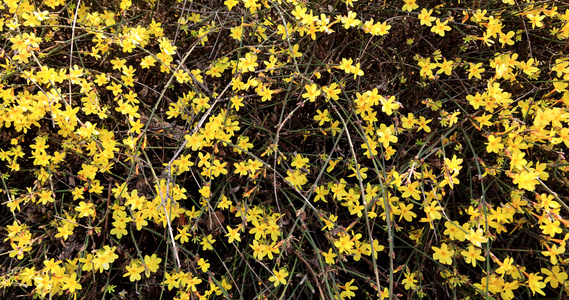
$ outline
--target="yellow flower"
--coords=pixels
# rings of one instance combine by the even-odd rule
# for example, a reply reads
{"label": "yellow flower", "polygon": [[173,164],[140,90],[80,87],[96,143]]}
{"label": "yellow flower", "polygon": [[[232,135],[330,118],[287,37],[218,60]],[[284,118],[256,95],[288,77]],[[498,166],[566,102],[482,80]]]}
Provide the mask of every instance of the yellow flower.
{"label": "yellow flower", "polygon": [[69,224],[66,224],[61,227],[59,227],[57,228],[58,232],[59,233],[55,235],[56,238],[61,237],[63,237],[64,240],[67,240],[68,237],[73,234],[73,230]]}
{"label": "yellow flower", "polygon": [[390,143],[396,143],[398,140],[397,135],[396,137],[391,126],[388,127],[383,124],[381,124],[379,130],[377,131],[378,139],[377,141],[382,144],[384,145],[382,146],[386,148],[388,147]]}
{"label": "yellow flower", "polygon": [[468,78],[470,79],[473,77],[477,77],[475,78],[481,79],[481,75],[485,70],[486,69],[482,68],[482,63],[474,64],[473,63],[469,63],[469,71]]}
{"label": "yellow flower", "polygon": [[481,250],[476,248],[472,245],[470,245],[467,252],[466,250],[465,250],[460,253],[463,255],[466,262],[472,264],[473,267],[476,267],[477,260],[484,261],[485,261],[485,258],[480,255],[481,254]]}
{"label": "yellow flower", "polygon": [[481,247],[481,243],[486,243],[488,240],[484,235],[482,228],[478,228],[475,233],[474,229],[470,229],[470,233],[468,234],[466,234],[466,239],[470,241],[471,243],[477,247]]}
{"label": "yellow flower", "polygon": [[352,58],[346,59],[347,58],[342,58],[342,60],[339,66],[335,67],[341,70],[343,70],[347,73],[349,73],[351,68],[352,68],[353,59]]}
{"label": "yellow flower", "polygon": [[257,60],[257,56],[250,52],[246,54],[244,58],[240,58],[239,64],[239,68],[243,73],[252,72],[253,72],[258,65],[259,64],[255,61]]}
{"label": "yellow flower", "polygon": [[406,205],[405,204],[400,202],[399,204],[400,216],[399,220],[400,222],[403,217],[408,222],[412,222],[413,218],[414,218],[417,216],[412,210],[412,209],[414,205],[413,203]]}
{"label": "yellow flower", "polygon": [[329,112],[327,109],[323,111],[322,111],[318,109],[317,112],[318,115],[313,117],[315,119],[313,120],[319,121],[319,126],[322,126],[325,122],[329,122],[330,120],[329,116]]}
{"label": "yellow flower", "polygon": [[169,273],[165,273],[165,280],[161,283],[165,285],[167,284],[168,290],[172,290],[172,288],[176,288],[179,286],[179,282],[178,280],[180,276],[176,273],[173,273],[171,276]]}
{"label": "yellow flower", "polygon": [[430,58],[425,58],[427,59],[423,59],[418,62],[418,66],[420,67],[420,73],[421,77],[426,77],[430,78],[433,77],[433,72],[431,71],[437,67],[437,64],[433,63],[430,63]]}
{"label": "yellow flower", "polygon": [[134,282],[137,281],[141,279],[141,273],[146,270],[145,269],[138,261],[133,261],[126,267],[126,271],[123,277],[129,277],[130,282]]}
{"label": "yellow flower", "polygon": [[260,8],[261,6],[261,4],[256,2],[258,1],[256,0],[244,0],[244,4],[245,8],[249,8],[250,12],[252,14],[256,12],[257,8]]}
{"label": "yellow flower", "polygon": [[439,74],[443,73],[448,76],[450,76],[453,69],[453,67],[454,61],[450,60],[451,61],[447,61],[446,58],[443,58],[443,62],[442,63],[438,63],[437,65],[440,69],[437,72],[437,74]]}
{"label": "yellow flower", "polygon": [[407,290],[413,290],[416,288],[416,284],[417,280],[415,278],[416,274],[414,273],[410,273],[406,272],[404,275],[405,277],[406,278],[402,280],[403,285],[404,283],[404,288]]}
{"label": "yellow flower", "polygon": [[448,265],[452,264],[452,258],[454,254],[455,250],[449,249],[446,243],[443,243],[440,248],[438,247],[433,246],[432,248],[434,251],[433,258],[443,264],[448,264]]}
{"label": "yellow flower", "polygon": [[504,146],[501,142],[501,137],[494,137],[493,135],[489,135],[488,138],[487,147],[486,149],[488,153],[493,153],[491,152],[498,153],[499,153],[500,150],[504,148]]}
{"label": "yellow flower", "polygon": [[541,290],[546,287],[546,283],[542,282],[543,277],[539,276],[539,272],[537,273],[531,273],[527,275],[527,283],[526,281],[527,286],[531,289],[532,293],[532,295],[535,295],[535,291],[544,296],[547,295]]}
{"label": "yellow flower", "polygon": [[110,264],[112,264],[118,257],[119,256],[115,254],[116,247],[111,247],[107,245],[102,248],[104,249],[100,249],[95,256],[92,261],[94,265],[94,269],[97,270],[97,269],[102,272],[103,270],[107,270],[110,268]]}
{"label": "yellow flower", "polygon": [[177,47],[172,45],[171,41],[167,38],[164,37],[160,39],[159,44],[160,48],[162,52],[168,55],[172,55],[176,53],[176,51]]}
{"label": "yellow flower", "polygon": [[416,4],[416,0],[404,0],[405,3],[403,7],[402,6],[402,10],[406,11],[410,11],[409,12],[420,7]]}
{"label": "yellow flower", "polygon": [[308,85],[308,83],[305,87],[306,93],[302,94],[302,97],[310,100],[310,102],[314,102],[316,99],[316,97],[320,96],[321,92],[317,85],[316,84],[312,84]]}
{"label": "yellow flower", "polygon": [[351,291],[359,289],[355,286],[352,286],[354,279],[352,279],[352,280],[346,283],[345,286],[340,287],[346,291],[341,292],[340,296],[342,299],[346,298],[350,299],[351,297],[355,296],[355,293]]}
{"label": "yellow flower", "polygon": [[397,189],[402,192],[403,192],[402,197],[405,198],[413,197],[416,201],[420,199],[420,193],[418,189],[419,185],[419,181],[415,181],[413,182],[403,186],[401,186]]}
{"label": "yellow flower", "polygon": [[64,276],[63,279],[64,284],[62,287],[62,289],[66,289],[70,291],[68,292],[74,293],[76,289],[77,290],[78,290],[82,289],[82,285],[77,282],[77,275],[76,273],[72,273],[72,274],[68,276]]}
{"label": "yellow flower", "polygon": [[227,6],[228,10],[230,10],[231,11],[234,6],[236,6],[239,2],[236,0],[227,0],[223,3]]}
{"label": "yellow flower", "polygon": [[344,233],[340,233],[341,236],[340,236],[339,240],[335,241],[334,244],[338,249],[340,253],[350,253],[354,245],[354,244],[353,240],[352,242],[349,235]]}
{"label": "yellow flower", "polygon": [[330,248],[328,252],[321,252],[322,254],[325,258],[325,262],[330,265],[333,265],[335,262],[334,258],[337,257],[337,254],[333,253],[332,248]]}
{"label": "yellow flower", "polygon": [[421,25],[432,26],[432,21],[433,21],[437,18],[431,16],[433,9],[427,11],[427,9],[423,8],[418,16]]}
{"label": "yellow flower", "polygon": [[445,35],[445,31],[450,31],[452,27],[448,26],[447,27],[448,20],[445,20],[442,24],[440,20],[437,17],[435,26],[431,27],[431,31],[435,33],[441,35],[439,36],[443,36]]}
{"label": "yellow flower", "polygon": [[280,284],[286,284],[286,276],[287,278],[289,274],[286,269],[283,268],[278,271],[274,271],[273,269],[273,274],[275,274],[268,279],[272,282],[274,282],[274,287],[276,287]]}
{"label": "yellow flower", "polygon": [[180,241],[181,244],[183,244],[189,241],[189,237],[192,235],[189,233],[188,232],[188,226],[184,226],[182,229],[178,228],[177,228],[179,232],[180,233],[175,236],[175,239]]}
{"label": "yellow flower", "polygon": [[208,268],[209,270],[210,265],[207,261],[202,258],[200,258],[197,264],[201,268],[202,272],[207,272]]}
{"label": "yellow flower", "polygon": [[360,63],[356,63],[356,65],[355,66],[351,66],[349,70],[350,73],[354,74],[354,80],[355,80],[357,76],[363,76],[364,74],[363,70],[361,70],[360,65]]}
{"label": "yellow flower", "polygon": [[303,155],[297,154],[293,160],[291,164],[291,166],[296,168],[297,169],[301,169],[307,165],[309,161],[309,159],[304,157],[301,156]]}
{"label": "yellow flower", "polygon": [[568,278],[568,274],[562,269],[561,270],[559,266],[553,266],[551,270],[551,271],[542,267],[541,272],[548,276],[544,279],[544,283],[548,283],[552,286],[551,287],[555,289],[558,288],[559,284],[564,284]]}
{"label": "yellow flower", "polygon": [[158,271],[159,265],[162,260],[161,258],[157,257],[157,255],[156,254],[152,254],[152,256],[145,255],[144,259],[144,263],[146,267],[146,276],[149,277],[151,272],[153,273]]}
{"label": "yellow flower", "polygon": [[343,23],[345,29],[349,29],[350,27],[354,27],[360,25],[361,23],[361,21],[357,19],[356,20],[357,15],[358,14],[352,11],[349,11],[347,16],[341,16],[337,18]]}
{"label": "yellow flower", "polygon": [[322,90],[327,99],[332,99],[337,100],[339,99],[338,94],[342,93],[341,92],[341,91],[336,83],[332,83],[329,87],[327,86],[322,87]]}
{"label": "yellow flower", "polygon": [[203,247],[203,249],[204,251],[209,250],[213,250],[213,248],[212,244],[216,241],[210,233],[207,237],[203,238],[201,242],[200,243]]}
{"label": "yellow flower", "polygon": [[241,225],[238,226],[234,229],[233,229],[228,225],[227,224],[227,229],[228,233],[224,236],[229,237],[229,238],[228,242],[233,244],[234,240],[239,241],[241,241],[240,235],[239,231],[241,230]]}
{"label": "yellow flower", "polygon": [[112,66],[113,64],[113,69],[122,70],[123,66],[124,68],[126,64],[126,60],[125,59],[121,59],[118,58],[111,60]]}

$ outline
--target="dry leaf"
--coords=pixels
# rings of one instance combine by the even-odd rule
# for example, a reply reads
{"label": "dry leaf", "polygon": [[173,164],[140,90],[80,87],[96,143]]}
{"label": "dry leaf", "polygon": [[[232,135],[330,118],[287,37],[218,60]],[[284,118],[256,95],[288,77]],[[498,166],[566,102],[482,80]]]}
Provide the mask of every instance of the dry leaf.
{"label": "dry leaf", "polygon": [[208,219],[206,223],[207,229],[210,231],[219,226],[220,227],[224,224],[225,218],[225,217],[222,212],[218,211],[215,211]]}

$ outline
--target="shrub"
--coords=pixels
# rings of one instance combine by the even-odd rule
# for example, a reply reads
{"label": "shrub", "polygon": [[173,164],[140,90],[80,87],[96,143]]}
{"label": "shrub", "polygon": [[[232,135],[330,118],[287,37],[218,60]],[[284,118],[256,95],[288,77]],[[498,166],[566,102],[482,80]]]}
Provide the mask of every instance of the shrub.
{"label": "shrub", "polygon": [[503,1],[327,1],[264,0],[188,1],[120,1],[6,0],[0,5],[3,48],[0,88],[0,139],[2,267],[0,275],[3,297],[115,299],[302,298],[334,299],[461,298],[499,298],[560,297],[567,292],[568,189],[566,151],[569,144],[569,60],[566,53],[569,24],[569,6],[561,2]]}

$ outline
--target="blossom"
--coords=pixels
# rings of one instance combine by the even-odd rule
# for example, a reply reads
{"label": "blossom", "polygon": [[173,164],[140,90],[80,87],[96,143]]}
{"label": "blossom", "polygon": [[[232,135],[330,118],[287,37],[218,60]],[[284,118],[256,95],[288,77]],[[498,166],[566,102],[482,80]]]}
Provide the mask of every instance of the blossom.
{"label": "blossom", "polygon": [[443,264],[448,264],[448,265],[452,264],[452,258],[454,254],[455,250],[449,249],[446,243],[443,243],[440,248],[438,247],[433,246],[432,248],[434,251],[433,257],[436,261],[437,260]]}
{"label": "blossom", "polygon": [[286,284],[286,276],[287,278],[289,274],[287,270],[283,268],[278,271],[273,271],[273,274],[275,274],[268,279],[272,282],[274,282],[274,286],[276,287],[280,284]]}
{"label": "blossom", "polygon": [[448,26],[447,27],[448,20],[445,20],[442,24],[439,18],[436,19],[436,23],[432,28],[431,26],[431,31],[435,33],[441,35],[439,36],[443,36],[445,35],[445,31],[450,31],[452,27]]}

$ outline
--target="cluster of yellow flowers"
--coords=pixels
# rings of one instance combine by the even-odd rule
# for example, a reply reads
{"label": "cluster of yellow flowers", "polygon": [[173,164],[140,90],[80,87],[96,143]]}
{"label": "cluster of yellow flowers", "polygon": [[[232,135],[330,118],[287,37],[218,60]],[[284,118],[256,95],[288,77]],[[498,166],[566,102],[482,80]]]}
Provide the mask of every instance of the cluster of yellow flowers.
{"label": "cluster of yellow flowers", "polygon": [[[133,287],[127,292],[139,293],[139,282],[149,281],[176,299],[204,299],[255,290],[259,299],[275,293],[320,293],[320,298],[351,299],[359,290],[385,300],[396,293],[425,296],[432,282],[440,282],[440,288],[462,286],[467,293],[510,299],[538,294],[569,292],[566,273],[569,208],[565,203],[569,167],[564,155],[569,145],[569,59],[563,47],[569,37],[569,8],[559,3],[504,0],[481,7],[476,3],[428,5],[414,0],[384,4],[353,0],[333,4],[290,0],[226,0],[220,8],[208,1],[190,1],[200,9],[162,6],[157,1],[108,3],[100,7],[57,0],[3,0],[0,4],[0,29],[7,46],[1,51],[0,92],[0,186],[6,221],[0,230],[9,258],[19,263],[0,276],[0,286],[17,295],[21,287],[36,297],[79,296],[91,289],[113,294],[118,283]],[[537,264],[519,258],[507,249],[537,253]],[[534,239],[531,246],[516,243],[516,236]]]}

